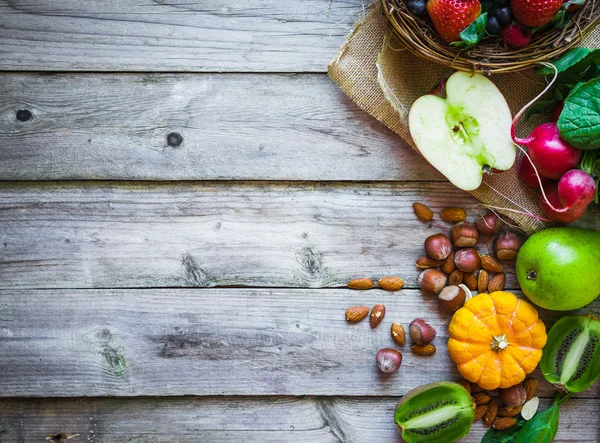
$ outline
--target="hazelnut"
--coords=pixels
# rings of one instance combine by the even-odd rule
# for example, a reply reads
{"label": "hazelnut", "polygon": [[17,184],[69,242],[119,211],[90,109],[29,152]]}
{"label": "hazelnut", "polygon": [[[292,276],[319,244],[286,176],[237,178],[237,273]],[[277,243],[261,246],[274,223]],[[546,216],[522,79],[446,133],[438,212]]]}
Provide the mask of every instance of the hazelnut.
{"label": "hazelnut", "polygon": [[488,236],[492,236],[497,234],[504,227],[504,223],[497,215],[490,211],[479,218],[475,223],[477,228],[482,235]]}
{"label": "hazelnut", "polygon": [[441,233],[436,234],[426,238],[424,245],[426,253],[432,258],[438,260],[444,260],[452,251],[452,245],[450,239],[445,235]]}
{"label": "hazelnut", "polygon": [[519,250],[521,245],[518,237],[515,233],[511,232],[502,232],[495,240],[494,245],[496,253],[498,260],[512,260],[516,259]]}
{"label": "hazelnut", "polygon": [[474,246],[477,242],[479,238],[479,233],[476,227],[471,223],[467,221],[463,221],[456,224],[451,228],[450,234],[452,243],[457,247],[467,247]]}
{"label": "hazelnut", "polygon": [[410,324],[409,329],[409,334],[414,344],[421,345],[430,343],[436,336],[436,332],[434,328],[422,318],[414,319]]}
{"label": "hazelnut", "polygon": [[429,294],[437,294],[443,289],[446,284],[446,275],[440,271],[435,269],[427,269],[422,271],[418,278],[418,282],[419,286],[424,293]]}
{"label": "hazelnut", "polygon": [[527,393],[525,388],[522,384],[518,384],[509,388],[500,390],[499,396],[501,401],[507,406],[519,406],[524,404],[527,398]]}
{"label": "hazelnut", "polygon": [[402,354],[398,351],[392,348],[385,348],[378,351],[376,355],[376,362],[381,372],[387,374],[391,374],[396,372],[400,368],[402,361]]}
{"label": "hazelnut", "polygon": [[480,257],[478,251],[474,248],[466,248],[458,250],[455,254],[455,263],[458,269],[462,270],[464,272],[471,273],[475,271],[480,268],[481,262]]}
{"label": "hazelnut", "polygon": [[458,286],[451,285],[444,288],[439,295],[439,303],[441,310],[448,314],[452,314],[463,306],[466,300],[466,294],[464,290]]}

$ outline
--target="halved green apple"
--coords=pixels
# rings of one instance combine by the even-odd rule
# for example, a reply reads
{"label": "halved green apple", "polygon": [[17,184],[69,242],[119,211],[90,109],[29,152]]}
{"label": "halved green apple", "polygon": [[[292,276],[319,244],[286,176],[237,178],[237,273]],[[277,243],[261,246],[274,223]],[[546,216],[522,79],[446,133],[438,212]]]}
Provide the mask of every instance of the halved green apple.
{"label": "halved green apple", "polygon": [[510,110],[503,95],[491,81],[482,75],[457,72],[449,77],[446,83],[446,99],[430,94],[420,97],[412,106],[409,113],[409,128],[413,140],[424,157],[456,186],[464,190],[473,190],[479,187],[482,181],[484,171],[498,170],[502,171],[510,169],[515,162],[516,150],[510,136],[512,118]]}

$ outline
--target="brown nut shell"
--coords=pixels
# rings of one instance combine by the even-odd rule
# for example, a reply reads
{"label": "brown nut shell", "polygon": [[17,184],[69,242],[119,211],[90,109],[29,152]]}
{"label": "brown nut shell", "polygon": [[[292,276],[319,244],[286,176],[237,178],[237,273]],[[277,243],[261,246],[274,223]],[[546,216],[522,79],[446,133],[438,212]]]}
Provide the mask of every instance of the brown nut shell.
{"label": "brown nut shell", "polygon": [[488,255],[480,255],[481,263],[481,267],[488,272],[492,274],[502,272],[504,267],[496,260],[492,257]]}
{"label": "brown nut shell", "polygon": [[485,405],[477,405],[474,412],[474,422],[483,418],[488,409],[488,405],[484,404]]}
{"label": "brown nut shell", "polygon": [[405,330],[402,324],[394,322],[391,326],[391,335],[393,340],[399,345],[404,346],[406,342],[406,335]]}
{"label": "brown nut shell", "polygon": [[410,337],[414,344],[421,345],[430,343],[434,339],[436,335],[436,331],[428,322],[421,318],[417,318],[410,323],[409,328],[409,333]]}
{"label": "brown nut shell", "polygon": [[348,282],[347,286],[349,289],[360,290],[365,290],[370,289],[374,287],[374,282],[372,279],[368,278],[358,278],[352,280]]}
{"label": "brown nut shell", "polygon": [[517,422],[516,418],[512,417],[499,417],[493,422],[492,427],[497,430],[499,431],[508,429],[514,426]]}
{"label": "brown nut shell", "polygon": [[452,251],[443,261],[440,270],[444,273],[448,275],[452,273],[455,269],[454,256],[454,251]]}
{"label": "brown nut shell", "polygon": [[424,293],[429,294],[438,294],[445,287],[447,278],[445,274],[435,269],[426,269],[419,274],[418,281],[419,286]]}
{"label": "brown nut shell", "polygon": [[425,222],[430,221],[433,217],[433,212],[427,206],[423,204],[418,202],[414,202],[413,205],[413,209],[415,214],[419,220]]}
{"label": "brown nut shell", "polygon": [[416,260],[416,267],[422,269],[436,268],[441,266],[444,263],[440,260],[436,260],[426,255],[421,257]]}
{"label": "brown nut shell", "polygon": [[474,248],[465,248],[459,250],[455,252],[455,261],[456,267],[464,272],[474,272],[480,268],[481,262],[480,257],[478,251]]}
{"label": "brown nut shell", "polygon": [[434,259],[439,260],[444,260],[452,251],[452,245],[450,240],[445,234],[439,233],[431,236],[427,237],[424,243],[424,247],[427,255]]}
{"label": "brown nut shell", "polygon": [[469,247],[474,246],[477,242],[479,238],[479,233],[476,227],[471,222],[463,221],[458,223],[451,228],[450,235],[451,240],[453,245],[457,247]]}
{"label": "brown nut shell", "polygon": [[481,293],[485,293],[487,290],[489,282],[489,276],[488,272],[482,269],[479,273],[478,276],[478,292]]}
{"label": "brown nut shell", "polygon": [[451,285],[458,285],[462,283],[463,281],[464,275],[463,271],[459,270],[460,269],[456,269],[449,275],[448,280],[448,284]]}
{"label": "brown nut shell", "polygon": [[461,380],[457,383],[461,386],[470,394],[471,394],[471,383],[466,380]]}
{"label": "brown nut shell", "polygon": [[411,348],[412,353],[417,355],[424,356],[429,356],[433,355],[436,351],[435,345],[430,344],[418,345],[414,344]]}
{"label": "brown nut shell", "polygon": [[464,273],[463,276],[463,282],[471,291],[477,290],[478,286],[477,277],[472,273]]}
{"label": "brown nut shell", "polygon": [[503,291],[505,286],[505,274],[503,273],[498,273],[493,276],[489,281],[488,286],[488,290],[490,293],[498,291]]}
{"label": "brown nut shell", "polygon": [[521,404],[518,406],[505,406],[501,408],[498,412],[499,417],[500,416],[507,417],[513,417],[517,415],[521,412],[522,408]]}
{"label": "brown nut shell", "polygon": [[503,227],[505,223],[495,214],[490,211],[483,215],[475,222],[476,226],[479,231],[481,235],[490,236],[496,235]]}
{"label": "brown nut shell", "polygon": [[404,281],[402,278],[395,276],[388,276],[381,278],[378,282],[379,287],[387,291],[393,292],[398,291],[402,289],[404,285]]}
{"label": "brown nut shell", "polygon": [[353,306],[355,307],[348,308],[345,313],[346,319],[349,322],[358,322],[366,318],[369,313],[369,308],[366,306]]}
{"label": "brown nut shell", "polygon": [[522,384],[518,384],[508,388],[500,390],[499,395],[500,400],[504,403],[505,406],[516,406],[523,405],[527,399],[527,394],[525,388]]}
{"label": "brown nut shell", "polygon": [[498,414],[499,408],[498,402],[495,400],[491,400],[487,405],[487,410],[484,416],[483,417],[483,421],[484,425],[489,426],[496,420]]}
{"label": "brown nut shell", "polygon": [[473,394],[473,399],[476,405],[482,404],[486,404],[491,401],[489,400],[491,399],[490,395],[486,392],[482,391],[483,392],[478,392]]}
{"label": "brown nut shell", "polygon": [[530,377],[529,377],[524,380],[523,385],[526,391],[526,401],[528,401],[536,395],[538,387],[538,380],[534,378]]}
{"label": "brown nut shell", "polygon": [[516,259],[519,250],[521,246],[520,241],[518,237],[515,233],[506,231],[507,232],[503,232],[497,236],[494,242],[494,246],[498,260],[512,260]]}
{"label": "brown nut shell", "polygon": [[375,304],[371,310],[370,319],[370,324],[371,328],[376,328],[382,321],[385,315],[386,309],[385,311],[385,306],[382,304]]}
{"label": "brown nut shell", "polygon": [[458,207],[452,207],[444,209],[440,213],[440,218],[445,221],[451,223],[455,223],[463,221],[466,219],[466,213],[465,209]]}
{"label": "brown nut shell", "polygon": [[442,311],[446,313],[451,314],[455,312],[463,306],[466,300],[466,295],[465,291],[461,288],[455,285],[451,285],[446,287],[442,290],[438,296],[439,301],[439,305]]}

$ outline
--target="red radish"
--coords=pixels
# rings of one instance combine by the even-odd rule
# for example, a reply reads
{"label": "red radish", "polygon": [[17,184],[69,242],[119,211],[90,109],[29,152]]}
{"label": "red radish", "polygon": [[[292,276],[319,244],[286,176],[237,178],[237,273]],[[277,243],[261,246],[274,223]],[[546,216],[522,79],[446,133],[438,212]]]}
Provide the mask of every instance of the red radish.
{"label": "red radish", "polygon": [[544,187],[544,192],[547,198],[547,202],[542,194],[540,197],[540,205],[544,211],[551,220],[566,223],[574,222],[585,214],[587,207],[575,207],[565,208],[561,206],[559,199],[558,185],[556,183],[552,183]]}
{"label": "red radish", "polygon": [[561,101],[555,105],[552,111],[551,116],[551,121],[556,122],[558,121],[564,107],[564,101]]}
{"label": "red radish", "polygon": [[571,208],[577,208],[586,207],[594,200],[596,193],[596,184],[594,179],[588,174],[582,170],[578,169],[573,169],[564,174],[558,183],[557,189],[558,191],[558,198],[561,206]]}
{"label": "red radish", "polygon": [[577,166],[582,156],[582,151],[571,146],[560,138],[559,131],[556,123],[545,123],[540,125],[533,130],[527,138],[523,139],[516,137],[515,132],[515,126],[517,118],[516,117],[511,128],[511,136],[515,144],[523,145],[527,147],[528,153],[539,174],[550,179],[560,179],[563,174]]}
{"label": "red radish", "polygon": [[[531,162],[527,157],[523,155],[519,158],[518,167],[518,174],[523,180],[527,186],[534,190],[540,190],[540,183]],[[542,185],[550,184],[550,179],[540,176],[541,181]]]}

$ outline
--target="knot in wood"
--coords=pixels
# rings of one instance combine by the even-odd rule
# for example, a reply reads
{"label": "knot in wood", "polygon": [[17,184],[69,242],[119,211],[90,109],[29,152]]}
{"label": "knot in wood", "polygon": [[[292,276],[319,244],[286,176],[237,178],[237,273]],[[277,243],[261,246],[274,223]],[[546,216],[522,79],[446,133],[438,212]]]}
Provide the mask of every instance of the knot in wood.
{"label": "knot in wood", "polygon": [[183,138],[179,133],[175,132],[172,132],[167,135],[167,144],[172,147],[178,147],[182,144],[183,140]]}
{"label": "knot in wood", "polygon": [[16,115],[17,120],[21,122],[26,122],[32,119],[33,115],[31,111],[27,109],[19,109],[21,110],[17,110]]}

